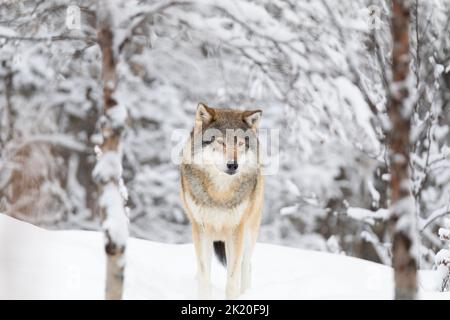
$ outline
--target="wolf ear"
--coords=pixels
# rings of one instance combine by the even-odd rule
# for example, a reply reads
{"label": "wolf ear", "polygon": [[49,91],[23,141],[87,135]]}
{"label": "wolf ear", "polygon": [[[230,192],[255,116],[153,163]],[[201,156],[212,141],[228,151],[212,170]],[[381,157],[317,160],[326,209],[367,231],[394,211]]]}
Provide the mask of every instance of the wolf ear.
{"label": "wolf ear", "polygon": [[252,111],[244,111],[243,114],[243,120],[253,129],[258,129],[260,121],[262,114],[262,110],[254,110]]}
{"label": "wolf ear", "polygon": [[201,102],[200,102],[197,107],[196,116],[196,123],[201,124],[205,124],[209,123],[213,120],[215,113],[214,109],[213,109],[209,107],[205,104]]}

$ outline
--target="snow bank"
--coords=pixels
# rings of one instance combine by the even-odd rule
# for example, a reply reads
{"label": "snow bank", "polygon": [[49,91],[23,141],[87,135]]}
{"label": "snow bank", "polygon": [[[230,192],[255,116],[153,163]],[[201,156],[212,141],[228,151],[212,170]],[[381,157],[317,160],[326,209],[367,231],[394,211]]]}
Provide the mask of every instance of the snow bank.
{"label": "snow bank", "polygon": [[[103,252],[103,236],[100,232],[77,231],[48,231],[0,214],[0,299],[103,299],[105,272],[105,256]],[[388,267],[363,260],[344,256],[259,243],[256,247],[253,262],[253,288],[241,298],[248,299],[392,299],[392,270]],[[125,292],[125,299],[195,299],[195,263],[194,250],[192,244],[172,245],[152,242],[132,238],[128,240]],[[433,287],[433,273],[422,271],[420,275],[421,297],[449,299],[450,293],[430,292]],[[213,298],[224,298],[225,270],[214,260],[213,267]]]}

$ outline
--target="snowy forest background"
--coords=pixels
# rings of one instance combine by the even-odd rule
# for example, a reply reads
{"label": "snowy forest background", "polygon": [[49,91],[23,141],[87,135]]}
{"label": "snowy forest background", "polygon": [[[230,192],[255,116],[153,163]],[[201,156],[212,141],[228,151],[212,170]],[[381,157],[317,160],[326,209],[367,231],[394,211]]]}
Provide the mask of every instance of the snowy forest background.
{"label": "snowy forest background", "polygon": [[[266,176],[266,199],[259,241],[350,255],[390,265],[390,241],[386,232],[389,184],[385,127],[390,125],[385,111],[392,47],[390,29],[390,1],[364,0],[341,1],[321,0],[293,0],[173,1],[131,0],[118,1],[113,16],[116,49],[119,53],[117,98],[128,114],[123,140],[123,176],[128,195],[130,234],[135,237],[170,243],[191,242],[191,229],[181,207],[178,166],[170,160],[174,143],[171,139],[175,129],[192,129],[197,102],[203,101],[215,107],[259,108],[263,110],[262,128],[280,129],[280,165],[277,174]],[[36,0],[0,0],[0,212],[49,228],[100,230],[101,222],[98,212],[98,190],[92,174],[96,161],[95,146],[101,143],[101,110],[102,106],[101,53],[96,37],[96,1]],[[416,90],[413,96],[412,113],[411,191],[415,201],[421,269],[435,268],[435,254],[445,247],[445,228],[449,228],[450,198],[450,0],[416,0],[411,2],[411,84]]]}

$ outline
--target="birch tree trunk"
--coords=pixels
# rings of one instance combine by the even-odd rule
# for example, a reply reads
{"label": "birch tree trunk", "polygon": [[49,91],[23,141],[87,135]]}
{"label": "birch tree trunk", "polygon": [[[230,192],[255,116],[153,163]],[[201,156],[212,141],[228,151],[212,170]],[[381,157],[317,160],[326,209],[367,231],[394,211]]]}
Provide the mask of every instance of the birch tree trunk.
{"label": "birch tree trunk", "polygon": [[106,299],[121,299],[123,294],[126,243],[128,236],[128,220],[126,212],[126,204],[127,196],[122,177],[122,153],[121,140],[126,120],[126,109],[116,101],[114,94],[117,87],[117,76],[116,72],[117,58],[114,45],[113,18],[109,6],[116,1],[104,0],[98,0],[97,13],[97,25],[98,39],[102,54],[103,111],[100,121],[103,139],[102,145],[98,153],[98,160],[93,172],[94,179],[99,185],[99,206],[103,220],[103,225],[106,241],[105,248],[107,259],[106,291],[105,293]]}
{"label": "birch tree trunk", "polygon": [[391,191],[391,211],[390,226],[393,242],[392,248],[395,285],[395,299],[415,299],[417,291],[417,265],[412,251],[415,227],[415,216],[414,203],[410,195],[409,174],[410,133],[412,106],[408,105],[409,89],[409,32],[410,14],[407,0],[393,0],[393,11],[391,24],[393,41],[392,70],[393,80],[388,102],[388,114],[391,122],[391,126],[388,132],[388,138],[390,153]]}

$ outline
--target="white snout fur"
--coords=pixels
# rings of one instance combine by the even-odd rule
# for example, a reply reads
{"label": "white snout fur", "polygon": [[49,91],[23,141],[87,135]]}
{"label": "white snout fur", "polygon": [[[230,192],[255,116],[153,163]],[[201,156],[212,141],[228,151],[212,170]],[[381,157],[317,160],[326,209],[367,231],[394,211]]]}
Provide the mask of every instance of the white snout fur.
{"label": "white snout fur", "polygon": [[238,168],[235,175],[230,175],[226,173],[227,169],[227,163],[234,159],[228,159],[227,155],[219,148],[210,145],[205,147],[204,147],[201,153],[201,158],[198,159],[204,167],[210,174],[219,175],[217,181],[222,180],[225,181],[219,181],[225,183],[230,182],[240,174],[249,173],[256,170],[258,166],[256,154],[251,150],[246,151],[248,152],[242,152],[237,160],[238,160]]}

